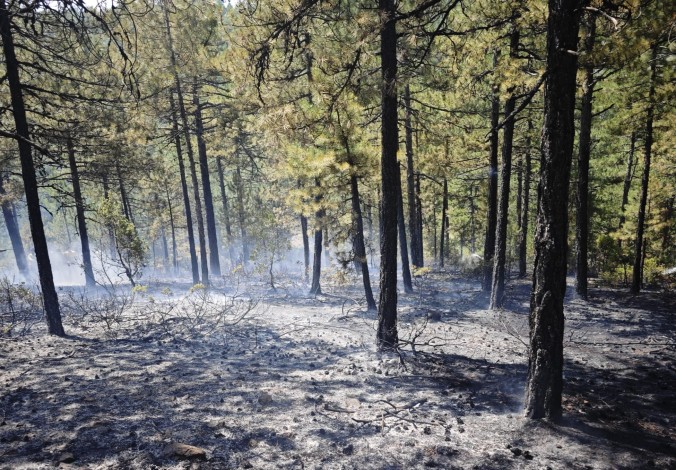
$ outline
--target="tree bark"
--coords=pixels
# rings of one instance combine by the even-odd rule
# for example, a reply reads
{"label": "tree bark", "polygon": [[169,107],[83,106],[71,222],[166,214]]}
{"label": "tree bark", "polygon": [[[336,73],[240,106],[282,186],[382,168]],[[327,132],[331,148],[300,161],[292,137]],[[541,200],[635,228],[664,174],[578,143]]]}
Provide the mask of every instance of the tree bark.
{"label": "tree bark", "polygon": [[[398,231],[400,255],[402,263],[402,279],[404,287],[404,291],[407,293],[413,293],[413,288],[409,260],[409,255],[406,240],[406,235],[404,214],[403,207],[403,195],[401,190],[397,196],[398,205],[397,203],[397,217]],[[410,231],[413,232],[415,228]]]}
{"label": "tree bark", "polygon": [[361,271],[368,311],[377,309],[371,286],[369,270],[365,247],[363,222],[357,176],[353,173],[351,176],[351,192],[352,210],[354,218],[354,241],[355,257],[358,259]]}
{"label": "tree bark", "polygon": [[171,65],[174,81],[174,85],[177,96],[177,102],[179,115],[181,120],[183,137],[184,136],[195,203],[195,215],[197,220],[198,230],[198,237],[200,249],[201,281],[203,285],[208,285],[209,281],[208,277],[209,273],[208,268],[206,241],[199,188],[194,157],[190,135],[190,131],[180,79],[174,50],[168,11],[165,4],[163,10]]}
{"label": "tree bark", "polygon": [[531,138],[530,133],[533,127],[531,119],[528,119],[528,133],[526,139],[526,149],[524,157],[525,161],[523,179],[522,211],[520,218],[520,224],[518,240],[519,266],[519,278],[525,278],[527,269],[527,241],[529,220],[530,187],[531,183]]}
{"label": "tree bark", "polygon": [[115,163],[118,182],[118,187],[122,204],[123,213],[125,217],[128,220],[133,223],[133,217],[130,204],[125,186],[124,185],[121,169],[118,159]]}
{"label": "tree bark", "polygon": [[[27,260],[16,217],[16,213],[10,202],[3,199],[1,206],[5,223],[9,236],[18,270],[24,280],[29,280],[30,274]],[[4,198],[6,194],[3,184],[3,177],[0,173],[0,198]]]}
{"label": "tree bark", "polygon": [[173,270],[175,273],[178,271],[177,248],[175,229],[175,224],[173,211],[173,207],[167,186],[167,188],[165,188],[169,213],[170,221],[171,234],[172,244],[172,262]]}
{"label": "tree bark", "polygon": [[70,135],[67,139],[67,148],[69,164],[73,189],[73,196],[76,208],[76,216],[81,245],[81,249],[83,261],[83,267],[85,278],[85,285],[88,287],[95,287],[96,283],[92,265],[89,241],[88,232],[86,223],[84,202],[82,194],[75,154],[74,144]]}
{"label": "tree bark", "polygon": [[377,345],[380,350],[390,350],[398,348],[397,315],[397,239],[398,196],[401,192],[397,158],[398,138],[396,78],[397,76],[397,61],[396,10],[394,0],[379,0],[381,69],[381,107],[382,115],[381,138],[381,185],[382,189],[381,206],[382,233],[381,242],[380,277],[380,291],[378,311]]}
{"label": "tree bark", "polygon": [[410,260],[413,266],[420,267],[421,265],[418,255],[419,250],[418,231],[418,214],[415,193],[415,177],[413,155],[413,144],[411,114],[411,108],[410,87],[407,83],[405,87],[404,97],[405,111],[405,140],[406,158],[407,180],[408,218],[408,222],[410,237]]}
{"label": "tree bark", "polygon": [[321,276],[321,267],[323,232],[323,227],[325,212],[321,205],[322,197],[320,190],[320,183],[318,179],[314,182],[318,189],[315,198],[315,202],[318,207],[315,216],[314,250],[313,271],[312,282],[310,292],[311,295],[316,295],[321,294],[320,278]]}
{"label": "tree bark", "polygon": [[5,0],[0,0],[0,33],[6,70],[6,77],[9,88],[13,116],[16,129],[20,160],[30,226],[36,258],[49,334],[65,336],[65,332],[62,324],[58,298],[54,284],[47,242],[42,221],[36,174],[32,154],[32,148],[19,69],[19,63],[17,59],[11,25],[10,13]]}
{"label": "tree bark", "polygon": [[[591,147],[592,111],[594,87],[595,83],[593,65],[588,58],[586,63],[584,67],[584,80],[580,119],[578,165],[577,200],[576,225],[576,240],[577,244],[576,263],[576,292],[579,297],[586,300],[588,296],[588,249],[589,227],[589,199],[588,194]],[[588,25],[589,29],[585,42],[585,50],[588,57],[594,48],[596,22],[593,13],[589,16]]]}
{"label": "tree bark", "polygon": [[[486,292],[490,291],[492,287],[493,260],[495,247],[495,239],[497,220],[498,171],[498,152],[499,138],[498,129],[500,110],[499,91],[497,85],[494,85],[492,92],[490,126],[491,124],[490,138],[490,148],[489,159],[488,182],[487,221],[484,248],[484,267],[482,288]],[[495,51],[493,58],[493,67],[497,67],[499,55],[499,51]]]}
{"label": "tree bark", "polygon": [[200,171],[203,192],[205,213],[206,217],[209,252],[209,268],[214,276],[220,277],[221,273],[217,235],[214,209],[207,155],[206,144],[204,138],[204,127],[202,113],[202,106],[200,102],[198,85],[194,83],[193,94],[195,128],[197,140]]}
{"label": "tree bark", "polygon": [[645,160],[642,178],[641,192],[638,215],[637,226],[637,232],[635,244],[635,255],[632,276],[631,294],[638,294],[642,286],[642,261],[644,257],[644,232],[650,173],[652,147],[653,139],[653,126],[655,99],[655,86],[657,67],[656,68],[658,46],[656,43],[651,45],[650,74],[650,85],[648,99],[648,107],[646,119],[646,128],[644,144],[644,156]]}
{"label": "tree bark", "polygon": [[172,90],[169,94],[172,119],[172,127],[177,155],[182,192],[185,212],[189,246],[193,284],[199,284],[200,280],[199,275],[199,268],[197,258],[193,227],[192,214],[184,162],[183,157],[181,139],[178,124],[177,110]]}
{"label": "tree bark", "polygon": [[556,419],[561,416],[564,316],[563,305],[566,287],[566,275],[569,185],[574,135],[574,117],[577,62],[577,40],[582,2],[578,0],[548,0],[549,8],[547,42],[547,73],[544,96],[544,124],[542,136],[542,148],[538,194],[538,212],[535,239],[535,257],[529,322],[530,332],[528,377],[526,387],[525,412],[527,417]]}
{"label": "tree bark", "polygon": [[[502,307],[504,302],[505,272],[507,241],[507,234],[509,211],[510,183],[511,177],[512,155],[515,119],[507,119],[504,128],[501,169],[500,174],[500,191],[496,227],[494,259],[490,305],[490,309],[494,310]],[[516,98],[512,95],[506,100],[504,114],[506,118],[512,114],[515,108]]]}
{"label": "tree bark", "polygon": [[440,249],[440,254],[439,258],[441,267],[444,267],[445,256],[445,252],[447,248],[446,241],[446,236],[448,229],[448,218],[447,214],[448,210],[448,181],[444,176],[443,183],[443,192],[441,224]]}

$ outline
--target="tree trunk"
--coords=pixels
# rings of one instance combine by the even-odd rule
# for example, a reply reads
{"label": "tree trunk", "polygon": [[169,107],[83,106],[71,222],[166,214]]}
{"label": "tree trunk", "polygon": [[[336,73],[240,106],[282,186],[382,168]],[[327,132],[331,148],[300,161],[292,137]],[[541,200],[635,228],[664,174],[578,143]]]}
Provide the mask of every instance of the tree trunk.
{"label": "tree trunk", "polygon": [[128,220],[133,223],[133,217],[126,189],[124,185],[122,174],[119,162],[117,159],[115,163],[116,168],[116,172],[118,180],[118,184],[124,217]]}
{"label": "tree trunk", "polygon": [[630,139],[630,149],[627,161],[627,165],[623,187],[621,207],[620,213],[619,230],[623,227],[626,220],[625,211],[626,206],[628,203],[629,193],[633,176],[634,162],[634,158],[636,139],[636,132],[632,132]]}
{"label": "tree trunk", "polygon": [[54,284],[47,242],[42,221],[36,174],[32,154],[32,148],[21,82],[19,72],[19,64],[16,55],[11,26],[9,10],[5,0],[0,0],[0,33],[6,70],[6,77],[9,89],[13,116],[16,129],[20,160],[30,226],[39,274],[45,312],[49,333],[60,336],[66,336],[62,323],[58,298]]}
{"label": "tree trunk", "polygon": [[448,193],[448,183],[446,177],[443,180],[443,187],[441,224],[440,247],[440,254],[439,259],[440,263],[440,267],[444,267],[445,249],[446,251],[445,239],[445,235],[448,229],[447,225]]}
{"label": "tree trunk", "polygon": [[217,157],[217,169],[219,181],[219,187],[222,201],[224,220],[228,245],[228,250],[230,261],[232,267],[236,266],[234,251],[234,240],[231,226],[229,204],[225,186],[224,174],[221,157]]}
{"label": "tree trunk", "polygon": [[417,256],[420,267],[424,266],[423,227],[422,202],[421,197],[421,178],[420,173],[416,173],[416,204],[417,240]]}
{"label": "tree trunk", "polygon": [[175,224],[173,211],[173,207],[169,193],[168,188],[169,187],[165,188],[169,213],[170,221],[171,234],[172,244],[172,266],[175,273],[178,271],[177,248],[175,229]]}
{"label": "tree trunk", "polygon": [[[492,286],[492,276],[494,260],[495,239],[497,220],[498,171],[498,152],[499,138],[498,129],[500,109],[499,92],[497,85],[494,85],[492,90],[491,113],[490,126],[491,124],[490,139],[490,147],[488,177],[487,221],[484,248],[484,266],[482,287],[485,292],[491,291]],[[493,61],[494,69],[498,65],[499,51],[494,51]]]}
{"label": "tree trunk", "polygon": [[594,68],[590,61],[589,57],[593,49],[595,40],[595,14],[590,14],[588,22],[589,29],[585,42],[585,50],[588,58],[584,68],[584,81],[581,107],[579,139],[577,195],[576,230],[577,251],[576,256],[576,294],[586,300],[588,296],[588,249],[589,227],[589,199],[588,194],[591,147],[592,111],[594,87]]}
{"label": "tree trunk", "polygon": [[182,89],[174,50],[168,11],[165,4],[163,10],[170,57],[170,61],[173,74],[175,90],[177,95],[178,110],[182,125],[182,130],[187,152],[191,179],[193,190],[195,205],[195,215],[197,220],[198,230],[198,237],[200,249],[201,277],[202,284],[209,285],[208,273],[206,241],[200,196],[195,163],[190,135],[190,132]]}
{"label": "tree trunk", "polygon": [[249,258],[249,250],[246,220],[246,216],[244,204],[244,191],[240,168],[238,160],[235,175],[235,183],[238,211],[238,217],[240,228],[242,247],[242,262],[245,267],[248,264]]}
{"label": "tree trunk", "polygon": [[4,200],[4,196],[6,195],[3,184],[3,177],[0,173],[0,197],[3,201],[1,207],[6,227],[8,232],[18,270],[25,281],[29,281],[30,275],[26,256],[18,225],[15,211],[10,202]]}
{"label": "tree trunk", "polygon": [[75,158],[75,151],[72,137],[67,137],[67,149],[73,189],[73,193],[76,209],[76,216],[81,246],[86,287],[93,287],[96,285],[91,258],[88,233],[86,223],[84,201],[82,196],[78,170]]}
{"label": "tree trunk", "polygon": [[[400,254],[402,265],[402,277],[405,293],[413,293],[412,279],[409,262],[409,255],[406,240],[406,235],[403,205],[403,195],[401,190],[397,196],[398,205],[397,203],[397,218]],[[411,233],[416,229],[410,229]]]}
{"label": "tree trunk", "polygon": [[381,214],[382,226],[380,270],[380,291],[378,312],[377,345],[380,350],[390,350],[398,348],[397,315],[397,239],[398,196],[401,192],[397,158],[398,142],[397,99],[396,85],[397,65],[396,9],[394,0],[379,0],[379,9],[381,25],[380,34],[381,69],[381,107],[382,115],[381,138]]}
{"label": "tree trunk", "polygon": [[199,284],[200,280],[199,275],[199,270],[196,251],[194,236],[192,214],[184,162],[183,157],[181,139],[178,124],[177,112],[174,98],[172,90],[169,94],[172,119],[172,127],[177,155],[182,191],[188,236],[193,284]]}
{"label": "tree trunk", "polygon": [[370,277],[365,247],[363,221],[359,193],[357,175],[351,174],[351,190],[352,210],[354,217],[354,221],[355,225],[354,230],[354,242],[355,256],[359,262],[361,271],[368,311],[377,309],[370,282]]}
{"label": "tree trunk", "polygon": [[518,240],[519,266],[519,278],[525,278],[527,269],[527,241],[529,221],[530,188],[531,180],[531,140],[530,133],[533,127],[532,122],[528,119],[528,134],[526,138],[526,151],[524,156],[525,160],[523,179],[522,210],[520,218],[520,224]]}
{"label": "tree trunk", "polygon": [[535,239],[535,257],[529,322],[530,328],[529,367],[526,387],[525,412],[527,417],[535,419],[544,417],[554,419],[561,417],[564,316],[563,305],[566,287],[567,236],[568,228],[568,197],[574,134],[574,117],[577,62],[577,40],[581,10],[581,0],[549,0],[549,10],[547,36],[547,73],[544,96],[544,123],[542,137],[542,149],[538,195],[538,212]]}
{"label": "tree trunk", "polygon": [[418,255],[418,236],[417,207],[415,195],[415,177],[413,155],[413,144],[411,114],[410,85],[405,86],[404,98],[405,110],[405,141],[406,157],[407,179],[408,217],[408,222],[410,237],[410,260],[413,266],[420,267],[421,265]]}
{"label": "tree trunk", "polygon": [[[109,254],[111,259],[115,259],[116,255],[116,245],[114,231],[110,225],[107,230],[108,230],[109,248],[110,252]],[[102,178],[103,187],[104,195],[104,199],[107,200],[109,199],[109,186],[107,172],[104,171]]]}
{"label": "tree trunk", "polygon": [[650,84],[648,100],[648,107],[646,121],[646,129],[644,145],[645,160],[642,178],[641,192],[637,224],[637,232],[635,244],[635,256],[632,277],[631,294],[638,294],[642,286],[642,261],[644,257],[644,231],[650,172],[653,137],[653,127],[655,96],[656,66],[658,45],[653,43],[651,47],[650,74]]}
{"label": "tree trunk", "polygon": [[209,250],[209,265],[211,272],[214,276],[220,277],[221,273],[217,235],[209,168],[208,165],[206,144],[204,138],[204,127],[202,113],[202,108],[199,98],[199,90],[197,84],[193,84],[193,100],[195,107],[194,115],[197,141],[198,145],[198,154],[204,201],[206,219]]}
{"label": "tree trunk", "polygon": [[[505,272],[507,241],[511,171],[513,142],[515,119],[511,118],[505,122],[504,129],[500,178],[500,192],[496,226],[494,257],[490,309],[494,310],[502,307],[504,302]],[[504,114],[506,118],[512,114],[515,108],[515,98],[512,94],[506,101]]]}
{"label": "tree trunk", "polygon": [[[322,226],[324,222],[325,211],[321,206],[322,196],[319,189],[315,197],[315,202],[318,207],[316,212],[314,242],[314,249],[313,272],[310,294],[315,295],[321,294],[320,278],[321,276],[321,266],[323,230]],[[320,183],[318,179],[315,180],[316,187],[320,189]]]}

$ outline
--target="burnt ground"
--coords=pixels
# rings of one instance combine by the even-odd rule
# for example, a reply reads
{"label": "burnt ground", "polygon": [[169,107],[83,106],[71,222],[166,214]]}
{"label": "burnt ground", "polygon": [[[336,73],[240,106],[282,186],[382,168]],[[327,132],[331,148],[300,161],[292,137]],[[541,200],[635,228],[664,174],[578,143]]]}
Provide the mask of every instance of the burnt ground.
{"label": "burnt ground", "polygon": [[[301,285],[278,279],[279,290],[269,292],[263,284],[249,286],[247,296],[237,296],[235,285],[189,293],[186,287],[154,285],[147,293],[96,292],[85,298],[74,290],[61,292],[68,339],[47,336],[39,323],[25,336],[0,339],[0,469],[55,468],[119,469],[186,468],[408,469],[413,468],[557,469],[676,468],[676,396],[675,332],[676,296],[652,291],[633,298],[622,291],[592,289],[589,302],[569,298],[566,307],[564,418],[560,423],[534,422],[522,418],[522,402],[527,363],[526,347],[529,282],[511,280],[506,308],[498,313],[485,310],[487,300],[475,282],[446,273],[434,273],[417,280],[415,295],[400,295],[401,354],[380,354],[374,349],[375,313],[365,311],[357,286],[324,285],[329,294],[310,299]],[[184,460],[168,446],[175,442],[199,447],[206,455]]]}

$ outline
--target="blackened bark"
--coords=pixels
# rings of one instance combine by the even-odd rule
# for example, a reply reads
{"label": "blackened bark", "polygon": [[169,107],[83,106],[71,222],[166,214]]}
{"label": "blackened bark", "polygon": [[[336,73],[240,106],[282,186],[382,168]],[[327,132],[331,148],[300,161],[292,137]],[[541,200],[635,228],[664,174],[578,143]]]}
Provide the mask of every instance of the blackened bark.
{"label": "blackened bark", "polygon": [[206,144],[204,138],[204,127],[202,113],[202,107],[199,97],[199,90],[196,83],[193,89],[193,101],[195,108],[194,112],[195,126],[195,131],[197,139],[199,162],[203,193],[206,219],[209,250],[209,265],[212,275],[220,277],[221,273],[218,244],[216,225],[209,169],[208,165]]}
{"label": "blackened bark", "polygon": [[380,291],[378,311],[377,345],[380,350],[391,350],[398,348],[397,317],[397,239],[398,196],[401,192],[397,158],[398,138],[396,78],[397,74],[397,61],[396,12],[394,0],[379,0],[381,69],[381,107],[382,115],[381,138],[381,185],[382,189],[381,208],[381,232]]}
{"label": "blackened bark", "polygon": [[165,4],[163,8],[167,38],[167,43],[173,75],[179,115],[181,120],[182,127],[182,131],[185,142],[194,197],[195,207],[195,216],[197,220],[198,230],[198,237],[200,249],[201,277],[202,284],[209,285],[208,273],[206,241],[199,188],[194,157],[190,135],[190,131],[180,79],[174,50],[168,11]]}
{"label": "blackened bark", "polygon": [[177,250],[176,236],[175,229],[175,224],[173,211],[173,207],[167,186],[167,188],[165,188],[169,213],[169,218],[171,231],[172,247],[172,266],[175,273],[178,269]]}
{"label": "blackened bark", "polygon": [[642,178],[642,182],[637,224],[637,233],[635,243],[635,256],[632,275],[631,293],[636,294],[640,292],[642,285],[642,267],[644,255],[644,231],[650,172],[653,137],[653,126],[655,99],[656,68],[658,44],[653,44],[651,48],[650,71],[650,85],[648,99],[648,107],[646,119],[646,128],[644,144],[644,156],[645,160]]}
{"label": "blackened bark", "polygon": [[318,191],[315,197],[315,202],[318,207],[315,214],[314,252],[312,283],[310,291],[311,296],[321,294],[320,277],[321,279],[321,267],[323,232],[323,227],[325,212],[324,208],[321,206],[322,196],[320,189],[320,182],[317,178],[315,182]]}
{"label": "blackened bark", "polygon": [[595,83],[594,74],[594,68],[589,58],[594,46],[595,38],[595,15],[590,15],[588,22],[589,29],[585,42],[585,50],[587,57],[587,62],[583,68],[584,72],[583,94],[581,105],[579,140],[578,165],[577,200],[576,225],[576,240],[577,244],[576,263],[576,292],[583,300],[588,298],[588,249],[589,227],[589,199],[588,194],[591,147],[592,111],[594,87]]}
{"label": "blackened bark", "polygon": [[422,266],[418,256],[419,249],[418,232],[418,214],[415,193],[415,178],[413,154],[413,144],[411,114],[411,108],[410,87],[407,83],[405,87],[404,97],[405,113],[405,138],[407,181],[408,222],[410,237],[410,260],[413,266],[419,267]]}
{"label": "blackened bark", "polygon": [[439,258],[441,267],[444,267],[445,256],[445,252],[447,248],[447,242],[446,235],[448,231],[448,218],[447,214],[448,208],[448,181],[444,176],[443,183],[443,192],[441,224],[440,249],[440,254]]}
{"label": "blackened bark", "polygon": [[304,275],[306,283],[309,279],[310,253],[309,245],[308,226],[308,222],[307,217],[301,214],[300,216],[301,232],[303,244],[304,264]]}
{"label": "blackened bark", "polygon": [[199,273],[199,268],[197,258],[194,235],[193,226],[192,214],[184,162],[183,157],[181,139],[178,124],[177,110],[172,90],[169,94],[172,119],[172,128],[177,155],[181,184],[188,235],[189,246],[193,284],[197,284],[200,282]]}
{"label": "blackened bark", "polygon": [[409,261],[409,256],[406,239],[405,221],[403,207],[403,195],[401,190],[397,196],[398,205],[397,203],[397,218],[400,256],[402,263],[402,277],[405,293],[412,293],[413,291],[412,280]]}
{"label": "blackened bark", "polygon": [[16,55],[9,11],[5,0],[0,0],[0,36],[3,50],[6,73],[6,79],[9,87],[12,112],[16,129],[20,160],[30,226],[36,258],[49,334],[65,336],[65,332],[62,324],[58,298],[54,284],[47,242],[42,221],[36,174],[32,154],[32,149],[22,87],[19,72],[19,64]]}
{"label": "blackened bark", "polygon": [[[506,121],[504,127],[501,168],[500,173],[500,191],[496,227],[493,274],[490,304],[490,308],[494,310],[502,307],[504,302],[505,272],[507,241],[507,234],[509,210],[510,185],[511,175],[513,140],[515,121],[513,118]],[[516,98],[512,95],[506,100],[504,114],[506,118],[514,112]]]}
{"label": "blackened bark", "polygon": [[[495,246],[495,238],[497,219],[498,172],[498,152],[499,138],[498,129],[500,110],[499,91],[497,85],[494,85],[492,92],[490,126],[491,124],[490,139],[490,146],[488,176],[488,186],[487,219],[485,240],[484,247],[484,267],[482,288],[486,292],[491,291],[492,283],[493,261]],[[493,58],[493,66],[497,66],[499,55],[499,51],[495,51]]]}
{"label": "blackened bark", "polygon": [[368,311],[377,309],[370,282],[370,277],[366,255],[364,236],[364,230],[357,176],[353,174],[351,176],[351,192],[352,210],[355,224],[354,231],[354,242],[355,256],[359,262],[361,271]]}
{"label": "blackened bark", "polygon": [[633,176],[634,164],[634,158],[636,139],[636,132],[632,132],[630,139],[630,149],[627,161],[627,165],[623,187],[621,207],[620,214],[619,229],[621,229],[626,221],[625,210],[626,206],[628,203],[629,193]]}
{"label": "blackened bark", "polygon": [[523,179],[522,211],[520,218],[520,224],[518,240],[519,266],[519,278],[525,278],[527,269],[527,241],[529,221],[530,188],[531,182],[531,138],[530,134],[533,127],[531,120],[528,120],[528,133],[526,139],[526,149],[524,157],[525,161]]}
{"label": "blackened bark", "polygon": [[82,194],[75,154],[74,144],[70,135],[67,139],[67,150],[73,190],[73,196],[76,208],[76,216],[81,245],[81,249],[83,261],[83,267],[85,278],[86,287],[94,287],[96,284],[91,258],[88,233],[85,216],[85,206]]}
{"label": "blackened bark", "polygon": [[[10,202],[3,199],[1,206],[5,223],[12,247],[17,267],[22,277],[26,280],[28,280],[30,276],[27,260],[17,221],[15,210]],[[6,192],[3,185],[3,177],[0,173],[0,198],[4,198]]]}
{"label": "blackened bark", "polygon": [[547,63],[544,99],[544,123],[542,137],[542,148],[538,194],[538,212],[535,237],[535,257],[529,323],[530,329],[529,366],[525,402],[525,415],[532,419],[544,418],[556,419],[561,416],[564,316],[563,304],[566,287],[566,275],[569,185],[574,135],[574,117],[577,62],[577,41],[582,2],[578,0],[549,0],[549,10],[547,34]]}
{"label": "blackened bark", "polygon": [[163,261],[164,269],[165,273],[170,271],[169,266],[170,265],[168,243],[166,235],[164,225],[161,229],[161,238],[163,253]]}
{"label": "blackened bark", "polygon": [[420,267],[424,267],[423,225],[422,205],[421,194],[421,178],[420,173],[416,173],[416,206],[417,214],[416,212],[417,232],[417,256]]}

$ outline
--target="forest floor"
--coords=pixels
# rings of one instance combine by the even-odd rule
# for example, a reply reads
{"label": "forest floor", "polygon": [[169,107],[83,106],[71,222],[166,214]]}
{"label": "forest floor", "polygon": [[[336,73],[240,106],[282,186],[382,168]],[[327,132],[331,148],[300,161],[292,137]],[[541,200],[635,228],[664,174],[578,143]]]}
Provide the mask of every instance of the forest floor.
{"label": "forest floor", "polygon": [[132,295],[102,290],[87,297],[73,289],[60,291],[69,338],[48,337],[39,322],[27,335],[0,339],[0,468],[163,469],[201,468],[378,469],[442,468],[447,469],[603,469],[676,468],[676,295],[651,291],[632,298],[623,291],[593,288],[588,302],[569,298],[566,304],[564,419],[558,424],[524,419],[522,409],[527,366],[527,319],[530,282],[511,280],[505,309],[498,313],[486,310],[487,300],[476,282],[448,273],[433,273],[417,280],[416,294],[400,295],[399,322],[403,346],[400,354],[380,354],[375,349],[375,313],[364,310],[358,287],[324,286],[331,295],[308,297],[303,286],[281,280],[275,292],[261,284],[239,297],[235,286],[189,292],[187,286],[153,284],[147,292]]}

